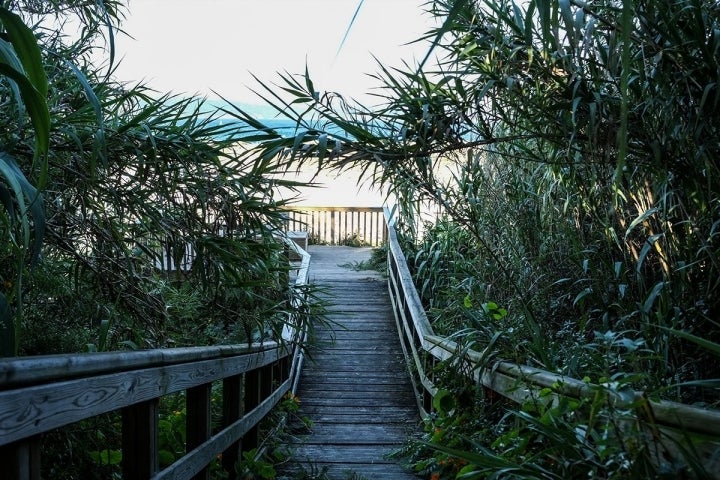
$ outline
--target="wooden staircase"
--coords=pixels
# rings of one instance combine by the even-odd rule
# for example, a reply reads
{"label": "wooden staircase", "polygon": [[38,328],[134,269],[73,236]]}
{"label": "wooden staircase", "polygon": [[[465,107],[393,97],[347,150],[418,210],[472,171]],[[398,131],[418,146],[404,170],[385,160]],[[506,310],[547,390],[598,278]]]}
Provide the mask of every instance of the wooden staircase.
{"label": "wooden staircase", "polygon": [[310,431],[294,438],[289,445],[293,456],[286,468],[293,471],[303,469],[308,472],[326,470],[331,479],[357,478],[402,480],[418,478],[386,455],[401,447],[419,428],[420,419],[417,405],[404,361],[389,299],[386,280],[373,271],[356,271],[340,265],[368,259],[370,250],[365,248],[311,246],[312,264],[310,276],[313,282],[326,288],[323,295],[330,303],[329,319],[338,324],[328,327],[323,325],[315,332],[319,347],[304,364],[299,385],[300,415],[308,417],[313,423]]}

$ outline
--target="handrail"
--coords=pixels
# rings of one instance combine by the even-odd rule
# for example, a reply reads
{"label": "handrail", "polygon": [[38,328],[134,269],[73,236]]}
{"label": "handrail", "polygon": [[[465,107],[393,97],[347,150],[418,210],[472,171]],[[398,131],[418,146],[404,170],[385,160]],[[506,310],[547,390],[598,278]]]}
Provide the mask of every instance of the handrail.
{"label": "handrail", "polygon": [[371,246],[379,246],[387,240],[383,216],[383,207],[351,207],[295,205],[285,208],[287,218],[286,223],[286,230],[307,232],[313,241],[334,245],[340,245],[344,242],[361,241]]}
{"label": "handrail", "polygon": [[[240,450],[249,450],[257,446],[257,425],[288,391],[295,391],[302,364],[302,346],[307,331],[291,321],[284,330],[282,342],[271,341],[255,344],[63,355],[0,359],[0,459],[4,462],[0,477],[21,480],[39,479],[40,435],[47,431],[112,411],[122,411],[122,459],[123,479],[209,479],[208,465],[221,453],[224,468],[232,474]],[[187,426],[187,454],[162,471],[158,467],[158,401],[163,395],[186,391]],[[210,396],[212,382],[223,380],[223,418],[221,430],[212,436],[210,429]],[[303,287],[308,281],[310,255],[302,249],[296,250],[302,260],[294,285]],[[284,239],[289,248],[295,248],[294,242]]]}
{"label": "handrail", "polygon": [[[385,209],[388,232],[388,287],[402,346],[421,415],[426,418],[432,411],[432,400],[437,391],[432,375],[436,362],[451,359],[459,359],[479,384],[518,403],[539,398],[540,389],[553,388],[555,397],[562,395],[577,398],[586,397],[595,393],[598,387],[576,379],[536,368],[504,361],[484,362],[485,353],[463,348],[453,341],[435,334],[425,312],[411,276],[405,257],[399,244],[390,212]],[[715,445],[705,450],[707,463],[714,466],[707,469],[715,474],[714,478],[720,478],[715,451],[718,447],[718,433],[720,429],[720,411],[707,409],[675,402],[650,399],[641,392],[635,392],[629,398],[613,397],[618,407],[627,407],[638,401],[642,402],[644,416],[649,416],[652,423],[682,434],[695,434],[712,438]]]}

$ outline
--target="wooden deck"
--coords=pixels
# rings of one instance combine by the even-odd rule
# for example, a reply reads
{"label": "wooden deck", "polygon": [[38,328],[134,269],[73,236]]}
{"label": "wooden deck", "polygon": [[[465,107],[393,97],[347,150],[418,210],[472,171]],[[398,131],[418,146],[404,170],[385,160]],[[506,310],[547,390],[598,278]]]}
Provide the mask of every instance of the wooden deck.
{"label": "wooden deck", "polygon": [[418,478],[385,455],[403,445],[411,435],[418,431],[420,418],[404,362],[387,290],[387,281],[373,271],[358,272],[338,265],[369,259],[370,248],[310,246],[312,257],[310,277],[314,283],[327,287],[323,296],[331,302],[329,318],[340,325],[319,328],[316,335],[321,345],[305,363],[299,385],[300,415],[312,419],[313,425],[310,433],[299,435],[289,444],[294,457],[288,466],[293,470],[317,471],[325,467],[331,479],[357,478],[402,480]]}

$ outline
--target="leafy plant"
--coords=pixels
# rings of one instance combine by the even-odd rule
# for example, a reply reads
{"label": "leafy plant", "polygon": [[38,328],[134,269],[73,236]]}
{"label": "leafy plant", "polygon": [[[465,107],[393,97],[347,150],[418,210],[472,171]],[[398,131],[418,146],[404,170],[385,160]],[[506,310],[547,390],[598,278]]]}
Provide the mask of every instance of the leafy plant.
{"label": "leafy plant", "polygon": [[258,454],[257,449],[242,452],[242,459],[236,464],[236,471],[243,480],[271,480],[275,478],[276,472],[272,464],[262,459]]}
{"label": "leafy plant", "polygon": [[341,265],[342,267],[349,268],[356,271],[373,270],[386,275],[387,265],[387,247],[385,244],[384,246],[376,247],[371,250],[370,257],[368,260],[356,261]]}
{"label": "leafy plant", "polygon": [[[719,208],[717,69],[720,47],[716,33],[720,20],[720,10],[714,2],[679,0],[666,2],[459,0],[437,0],[426,4],[439,23],[422,37],[432,45],[423,61],[393,70],[379,64],[377,102],[372,109],[330,93],[317,92],[308,72],[299,75],[281,74],[278,86],[259,81],[258,95],[298,126],[294,136],[286,138],[256,120],[255,127],[263,130],[253,155],[272,156],[280,152],[286,164],[296,166],[317,159],[327,168],[360,167],[364,178],[386,187],[399,200],[402,217],[397,226],[421,297],[437,331],[492,348],[492,354],[579,378],[621,377],[637,389],[658,393],[668,399],[718,405],[717,364],[711,345],[718,344],[718,236]],[[574,420],[563,419],[562,434],[541,433],[536,419],[515,416],[527,426],[522,435],[565,449],[572,459],[587,447],[580,438],[569,446]],[[632,465],[597,474],[630,475],[634,468],[648,475],[644,454],[625,447],[622,436],[609,434],[605,448],[620,465],[625,454]],[[521,463],[517,451],[501,462],[484,466],[515,475],[584,475],[543,459],[536,470],[512,470]],[[625,421],[623,412],[605,409],[609,420]],[[250,116],[238,109],[235,116],[252,123]],[[481,308],[493,301],[507,310]],[[666,466],[654,464],[660,475]]]}
{"label": "leafy plant", "polygon": [[[18,354],[20,332],[22,324],[23,280],[27,263],[35,263],[39,255],[45,227],[42,196],[21,170],[10,152],[10,146],[4,140],[0,145],[0,201],[4,209],[0,212],[0,231],[8,241],[6,253],[0,256],[0,261],[9,268],[4,269],[6,277],[0,278],[3,283],[0,292],[0,353],[6,357]],[[29,116],[35,135],[33,167],[43,172],[47,169],[43,166],[49,143],[50,117],[45,99],[48,89],[41,53],[32,31],[17,14],[2,6],[0,10],[0,21],[4,35],[0,43],[0,74],[8,81],[16,102],[16,129],[22,129],[23,122],[22,117]],[[41,174],[40,182],[45,180]]]}

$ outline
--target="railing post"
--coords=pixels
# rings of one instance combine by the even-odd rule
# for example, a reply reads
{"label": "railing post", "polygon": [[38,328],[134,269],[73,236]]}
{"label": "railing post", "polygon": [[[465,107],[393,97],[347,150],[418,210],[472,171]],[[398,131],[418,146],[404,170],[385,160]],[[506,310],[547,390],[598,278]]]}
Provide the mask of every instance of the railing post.
{"label": "railing post", "polygon": [[[186,451],[189,452],[209,439],[211,434],[211,417],[210,413],[211,399],[211,384],[207,383],[187,390],[186,401]],[[210,480],[210,469],[206,467],[192,478],[194,480]]]}
{"label": "railing post", "polygon": [[124,479],[143,480],[151,478],[159,470],[158,455],[158,399],[151,399],[122,409],[122,467]]}
{"label": "railing post", "polygon": [[[240,419],[242,414],[242,375],[237,375],[223,379],[223,426],[226,427]],[[226,450],[222,453],[222,460],[223,468],[228,474],[228,480],[236,480],[235,465],[239,458],[241,442],[239,441],[234,443]]]}
{"label": "railing post", "polygon": [[270,396],[273,390],[273,381],[275,370],[275,362],[264,366],[261,371],[260,380],[260,401],[264,400]]}
{"label": "railing post", "polygon": [[0,480],[40,480],[40,435],[7,445],[0,448]]}
{"label": "railing post", "polygon": [[336,242],[336,229],[335,222],[336,218],[335,215],[335,211],[333,210],[334,211],[330,211],[330,234],[331,242],[329,242],[333,245],[338,245],[340,244],[339,237]]}
{"label": "railing post", "polygon": [[[258,368],[247,372],[245,375],[244,400],[244,413],[248,413],[260,404],[261,369]],[[243,451],[248,451],[258,447],[258,430],[256,425],[243,436],[241,445]]]}
{"label": "railing post", "polygon": [[[289,356],[278,359],[272,366],[272,371],[271,384],[273,381],[279,385],[287,379],[287,375],[289,371],[288,363],[288,359],[292,357]],[[270,385],[270,390],[272,390],[272,385]]]}

